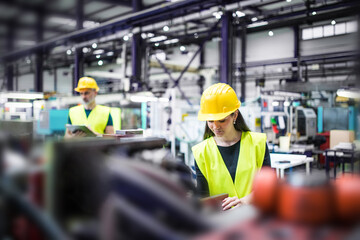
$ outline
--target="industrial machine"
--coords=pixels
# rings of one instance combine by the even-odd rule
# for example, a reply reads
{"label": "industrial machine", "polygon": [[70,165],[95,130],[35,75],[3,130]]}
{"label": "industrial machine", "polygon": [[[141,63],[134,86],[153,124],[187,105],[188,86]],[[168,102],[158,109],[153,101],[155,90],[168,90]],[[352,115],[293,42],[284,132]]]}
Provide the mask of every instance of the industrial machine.
{"label": "industrial machine", "polygon": [[315,136],[317,132],[317,119],[316,114],[314,110],[310,108],[297,107],[295,111],[296,124],[297,134],[297,140],[300,141],[305,141],[310,137],[315,137]]}

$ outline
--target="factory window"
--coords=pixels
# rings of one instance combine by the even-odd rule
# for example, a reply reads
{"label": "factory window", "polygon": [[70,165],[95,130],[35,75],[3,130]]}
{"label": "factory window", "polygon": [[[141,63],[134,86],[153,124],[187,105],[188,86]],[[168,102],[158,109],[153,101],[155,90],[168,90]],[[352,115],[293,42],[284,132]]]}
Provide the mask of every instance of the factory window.
{"label": "factory window", "polygon": [[349,21],[341,23],[337,23],[334,25],[328,24],[330,25],[326,25],[302,29],[302,40],[318,39],[320,38],[346,34],[357,32],[357,27],[358,29],[357,22],[355,21]]}
{"label": "factory window", "polygon": [[333,25],[326,25],[328,26],[324,26],[324,37],[326,37],[333,36],[334,34],[334,29]]}
{"label": "factory window", "polygon": [[323,36],[323,27],[321,26],[319,27],[314,27],[313,30],[313,38],[322,38]]}
{"label": "factory window", "polygon": [[357,23],[356,21],[349,21],[351,22],[346,22],[346,33],[352,33],[357,32],[357,26],[358,28]]}
{"label": "factory window", "polygon": [[303,41],[304,40],[312,39],[313,37],[313,28],[306,28],[308,29],[303,29],[302,34]]}

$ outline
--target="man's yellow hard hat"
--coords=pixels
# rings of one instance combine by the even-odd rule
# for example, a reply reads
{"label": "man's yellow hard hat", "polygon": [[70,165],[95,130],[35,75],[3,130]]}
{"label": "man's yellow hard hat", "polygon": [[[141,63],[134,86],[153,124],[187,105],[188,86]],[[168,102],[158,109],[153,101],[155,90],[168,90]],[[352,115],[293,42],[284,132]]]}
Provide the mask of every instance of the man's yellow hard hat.
{"label": "man's yellow hard hat", "polygon": [[73,89],[78,92],[79,92],[84,89],[95,89],[97,93],[99,90],[99,88],[95,80],[96,79],[94,79],[90,77],[83,77],[79,79],[78,83],[77,88]]}
{"label": "man's yellow hard hat", "polygon": [[211,86],[204,91],[201,98],[200,109],[198,116],[198,120],[203,121],[215,121],[223,119],[229,115],[237,110],[241,105],[240,101],[239,101],[235,92],[232,87],[224,83],[218,83]]}

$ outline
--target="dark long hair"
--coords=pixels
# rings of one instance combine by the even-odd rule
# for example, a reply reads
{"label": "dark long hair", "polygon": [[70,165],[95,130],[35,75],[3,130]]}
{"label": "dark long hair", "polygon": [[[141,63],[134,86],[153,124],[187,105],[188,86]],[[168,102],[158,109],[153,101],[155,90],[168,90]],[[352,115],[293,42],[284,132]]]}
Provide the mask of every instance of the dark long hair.
{"label": "dark long hair", "polygon": [[[235,122],[234,126],[237,131],[245,132],[250,131],[250,130],[245,121],[239,110],[235,110],[238,111],[238,115],[235,121]],[[210,137],[214,136],[214,134],[208,126],[207,121],[205,125],[205,130],[203,138],[204,140]],[[234,115],[234,113],[233,113],[229,115]]]}

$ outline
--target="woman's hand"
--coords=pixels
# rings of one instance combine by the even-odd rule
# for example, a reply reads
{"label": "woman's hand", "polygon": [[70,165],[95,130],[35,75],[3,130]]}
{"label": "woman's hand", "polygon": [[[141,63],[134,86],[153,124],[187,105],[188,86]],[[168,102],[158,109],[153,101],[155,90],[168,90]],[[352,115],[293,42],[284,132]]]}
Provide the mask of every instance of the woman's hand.
{"label": "woman's hand", "polygon": [[222,204],[223,210],[224,211],[231,209],[233,207],[237,207],[242,205],[251,204],[252,194],[250,194],[240,199],[236,197],[229,197],[224,199]]}

